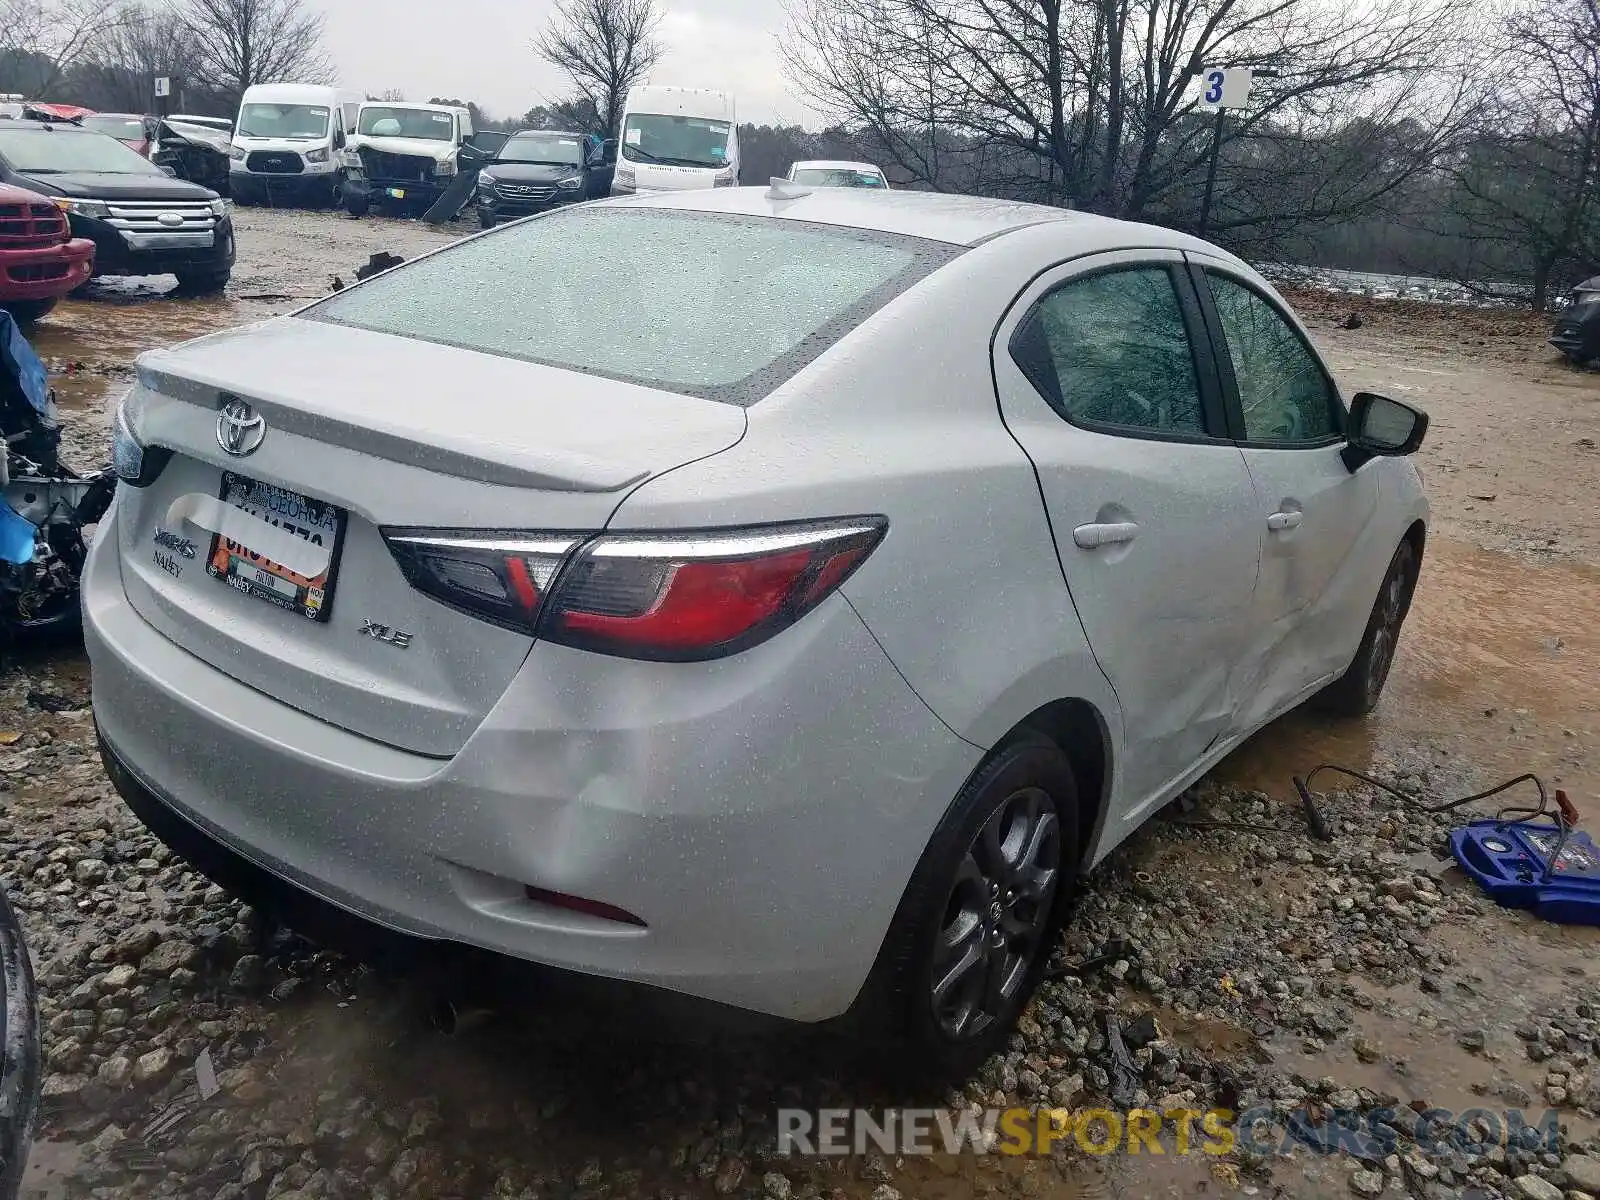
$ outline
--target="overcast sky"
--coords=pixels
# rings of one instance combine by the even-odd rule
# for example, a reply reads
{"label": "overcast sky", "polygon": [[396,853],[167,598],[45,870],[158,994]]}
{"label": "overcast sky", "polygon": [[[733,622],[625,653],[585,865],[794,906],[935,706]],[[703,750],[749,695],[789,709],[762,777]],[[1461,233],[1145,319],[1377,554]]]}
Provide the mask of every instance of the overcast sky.
{"label": "overcast sky", "polygon": [[[543,100],[561,97],[562,81],[531,51],[531,42],[546,22],[552,0],[307,0],[327,15],[327,44],[345,86],[372,93],[398,87],[409,100],[424,101],[434,95],[476,100],[497,117],[518,115]],[[782,0],[666,0],[662,35],[668,51],[653,77],[653,82],[718,88],[736,92],[739,119],[758,123],[810,121],[804,107],[786,92],[777,61],[775,37],[783,21]]]}

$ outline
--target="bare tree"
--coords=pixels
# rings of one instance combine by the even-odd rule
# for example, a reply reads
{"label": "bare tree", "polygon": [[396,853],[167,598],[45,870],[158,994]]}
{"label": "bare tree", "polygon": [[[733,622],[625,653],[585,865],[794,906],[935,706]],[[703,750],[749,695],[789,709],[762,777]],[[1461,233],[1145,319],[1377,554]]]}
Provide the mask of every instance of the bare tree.
{"label": "bare tree", "polygon": [[70,68],[93,53],[97,46],[126,20],[117,0],[0,0],[0,92],[19,92],[35,98],[49,98]]}
{"label": "bare tree", "polygon": [[[1393,0],[1381,5],[1341,5],[1312,0],[790,0],[789,24],[780,44],[791,81],[831,117],[871,134],[894,164],[937,187],[952,173],[951,155],[927,129],[939,129],[1029,198],[1180,225],[1193,223],[1215,124],[1196,110],[1195,78],[1205,66],[1272,67],[1278,78],[1258,81],[1250,110],[1227,120],[1219,196],[1230,196],[1211,226],[1237,241],[1309,220],[1334,220],[1368,208],[1411,173],[1427,169],[1451,142],[1471,104],[1460,76],[1447,71],[1473,11],[1471,0]],[[1400,127],[1411,131],[1406,156],[1384,156],[1351,132]],[[1234,181],[1261,182],[1261,204],[1235,204]]]}
{"label": "bare tree", "polygon": [[329,83],[336,75],[322,44],[325,18],[309,10],[302,0],[185,0],[178,11],[192,48],[196,76],[202,84],[230,97],[235,107],[246,88],[261,83],[278,82]]}
{"label": "bare tree", "polygon": [[1600,268],[1600,0],[1531,0],[1507,16],[1491,48],[1502,85],[1485,109],[1475,139],[1450,165],[1456,189],[1442,216],[1446,233],[1478,251],[1466,259],[1471,266],[1486,260],[1505,264],[1515,272],[1534,308],[1545,308],[1553,291]]}
{"label": "bare tree", "polygon": [[73,74],[73,89],[82,102],[105,111],[144,112],[152,103],[154,78],[161,76],[171,79],[174,97],[181,96],[192,73],[192,60],[179,18],[171,11],[130,5],[122,10],[122,20],[107,31]]}
{"label": "bare tree", "polygon": [[642,81],[661,58],[664,49],[657,35],[662,15],[656,0],[557,0],[548,25],[534,45],[536,53],[566,74],[577,95],[564,106],[573,112],[592,111],[603,128],[594,131],[615,138],[628,90]]}

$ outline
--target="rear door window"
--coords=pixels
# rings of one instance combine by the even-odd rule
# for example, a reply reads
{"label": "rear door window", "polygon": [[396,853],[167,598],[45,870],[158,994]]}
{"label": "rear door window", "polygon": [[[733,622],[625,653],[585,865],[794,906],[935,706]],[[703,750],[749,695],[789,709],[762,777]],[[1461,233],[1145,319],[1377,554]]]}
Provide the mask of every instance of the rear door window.
{"label": "rear door window", "polygon": [[760,217],[622,208],[586,208],[527,221],[472,239],[338,294],[302,314],[309,318],[526,360],[740,405],[756,402],[895,295],[957,254],[960,248],[906,237]]}
{"label": "rear door window", "polygon": [[1108,432],[1179,438],[1204,438],[1209,432],[1191,343],[1171,269],[1162,263],[1118,268],[1070,280],[1041,298],[1013,335],[1011,347],[1014,360],[1053,408],[1071,423]]}

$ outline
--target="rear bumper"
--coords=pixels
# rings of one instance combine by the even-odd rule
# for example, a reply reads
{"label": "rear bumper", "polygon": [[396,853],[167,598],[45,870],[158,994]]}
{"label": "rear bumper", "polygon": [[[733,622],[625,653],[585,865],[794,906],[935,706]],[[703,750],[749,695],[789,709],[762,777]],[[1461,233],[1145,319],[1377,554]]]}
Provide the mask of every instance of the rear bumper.
{"label": "rear bumper", "polygon": [[[541,644],[466,746],[450,760],[421,757],[356,736],[281,704],[199,661],[150,627],[125,599],[113,538],[99,538],[83,577],[85,635],[93,667],[97,719],[119,789],[151,827],[187,855],[172,818],[221,851],[385,937],[454,943],[582,974],[638,983],[779,1017],[816,1022],[846,1011],[867,976],[917,856],[979,754],[936,721],[895,672],[849,606],[836,597],[782,636],[733,659],[697,666],[633,663]],[[523,885],[604,902],[639,916],[643,929],[530,900]]]}
{"label": "rear bumper", "polygon": [[96,251],[95,242],[86,238],[75,238],[65,244],[33,250],[13,250],[0,252],[0,302],[38,300],[64,295],[88,280],[92,274]]}

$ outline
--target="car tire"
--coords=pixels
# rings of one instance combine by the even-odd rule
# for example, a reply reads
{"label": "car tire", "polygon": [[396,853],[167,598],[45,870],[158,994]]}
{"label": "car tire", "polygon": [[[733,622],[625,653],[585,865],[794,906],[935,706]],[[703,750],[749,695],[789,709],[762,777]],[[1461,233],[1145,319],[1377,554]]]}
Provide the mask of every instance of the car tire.
{"label": "car tire", "polygon": [[180,292],[190,295],[211,295],[222,292],[225,288],[231,276],[231,268],[220,271],[209,271],[177,272],[177,278]]}
{"label": "car tire", "polygon": [[0,894],[0,1095],[9,1099],[0,1109],[0,1197],[18,1196],[28,1159],[39,1102],[42,1073],[42,1046],[34,975],[21,924],[4,894]]}
{"label": "car tire", "polygon": [[491,229],[497,224],[497,220],[494,215],[480,208],[477,213],[480,226],[483,229]]}
{"label": "car tire", "polygon": [[370,210],[371,204],[370,199],[366,197],[358,197],[346,192],[343,199],[343,206],[348,214],[352,217],[357,218],[365,217]]}
{"label": "car tire", "polygon": [[58,303],[58,296],[43,299],[24,301],[13,301],[0,304],[16,321],[19,325],[26,326],[33,324],[54,310]]}
{"label": "car tire", "polygon": [[1333,715],[1359,717],[1372,712],[1379,700],[1391,669],[1400,633],[1413,596],[1420,566],[1420,552],[1409,539],[1403,539],[1393,554],[1354,659],[1345,673],[1319,693],[1315,701],[1316,707]]}
{"label": "car tire", "polygon": [[1071,766],[1057,745],[1041,734],[1025,730],[996,749],[963,786],[918,862],[854,1014],[859,1032],[902,1055],[916,1074],[941,1083],[967,1078],[1005,1041],[1040,980],[1071,899],[1079,864],[1077,788]]}

